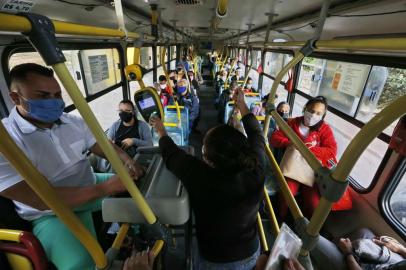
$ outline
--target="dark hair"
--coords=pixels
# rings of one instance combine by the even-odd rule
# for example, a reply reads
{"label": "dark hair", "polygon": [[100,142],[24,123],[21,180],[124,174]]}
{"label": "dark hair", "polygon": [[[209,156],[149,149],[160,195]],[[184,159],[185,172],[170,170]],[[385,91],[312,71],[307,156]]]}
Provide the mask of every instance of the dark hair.
{"label": "dark hair", "polygon": [[247,82],[251,80],[252,81],[254,80],[250,77],[248,77],[247,80]]}
{"label": "dark hair", "polygon": [[135,109],[134,103],[130,100],[126,99],[123,100],[119,102],[121,103],[118,104],[127,104],[131,106],[134,111]]}
{"label": "dark hair", "polygon": [[229,86],[229,90],[231,91],[235,88],[239,86],[238,85],[237,81],[233,80],[233,82],[232,80]]}
{"label": "dark hair", "polygon": [[216,127],[209,131],[204,139],[205,151],[205,157],[212,162],[214,167],[221,170],[231,170],[235,172],[238,172],[244,169],[247,170],[252,170],[256,168],[258,164],[258,161],[256,157],[252,152],[247,138],[240,132],[231,126],[223,124]]}
{"label": "dark hair", "polygon": [[314,104],[320,103],[324,104],[325,108],[325,112],[323,116],[321,121],[315,125],[311,127],[310,128],[311,131],[318,130],[324,122],[324,119],[326,115],[328,107],[328,99],[323,96],[317,96],[308,100],[304,106],[303,111],[303,112],[308,108]]}
{"label": "dark hair", "polygon": [[15,82],[22,82],[26,81],[27,77],[27,75],[31,73],[47,77],[53,77],[54,73],[52,69],[33,63],[24,63],[26,64],[21,64],[16,66],[12,68],[9,74],[10,78],[10,86]]}
{"label": "dark hair", "polygon": [[283,101],[281,102],[277,105],[276,109],[278,112],[280,108],[284,105],[289,105],[287,102]]}
{"label": "dark hair", "polygon": [[160,75],[159,77],[159,81],[166,81],[166,76],[164,75]]}

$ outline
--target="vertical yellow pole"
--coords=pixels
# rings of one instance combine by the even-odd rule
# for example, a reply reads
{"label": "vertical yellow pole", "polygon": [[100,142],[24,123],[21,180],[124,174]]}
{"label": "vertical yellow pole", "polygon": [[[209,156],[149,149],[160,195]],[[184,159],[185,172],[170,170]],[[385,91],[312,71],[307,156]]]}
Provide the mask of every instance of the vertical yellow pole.
{"label": "vertical yellow pole", "polygon": [[260,237],[261,242],[263,250],[263,251],[267,251],[269,250],[265,234],[261,218],[259,213],[257,213],[257,218],[258,230]]}

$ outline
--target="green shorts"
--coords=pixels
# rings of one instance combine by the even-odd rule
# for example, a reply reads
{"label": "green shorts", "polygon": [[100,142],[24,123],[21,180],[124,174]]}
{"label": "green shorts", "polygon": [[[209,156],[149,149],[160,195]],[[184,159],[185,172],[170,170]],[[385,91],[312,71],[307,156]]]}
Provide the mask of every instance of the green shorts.
{"label": "green shorts", "polygon": [[[47,215],[32,221],[34,234],[42,244],[48,259],[50,261],[56,266],[58,270],[95,270],[95,265],[90,255],[81,243],[59,219],[56,215]],[[102,197],[75,209],[75,213],[77,216],[94,237],[96,237],[95,229],[92,218],[92,212],[101,210]],[[110,178],[114,174],[104,173],[96,173],[96,184],[101,183]]]}

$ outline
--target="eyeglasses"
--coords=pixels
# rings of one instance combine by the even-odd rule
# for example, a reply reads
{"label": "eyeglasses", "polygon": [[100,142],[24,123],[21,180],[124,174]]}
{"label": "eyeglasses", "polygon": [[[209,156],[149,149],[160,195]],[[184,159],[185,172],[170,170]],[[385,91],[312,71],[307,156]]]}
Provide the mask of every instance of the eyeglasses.
{"label": "eyeglasses", "polygon": [[120,113],[123,112],[131,113],[134,111],[130,110],[118,110],[116,111]]}

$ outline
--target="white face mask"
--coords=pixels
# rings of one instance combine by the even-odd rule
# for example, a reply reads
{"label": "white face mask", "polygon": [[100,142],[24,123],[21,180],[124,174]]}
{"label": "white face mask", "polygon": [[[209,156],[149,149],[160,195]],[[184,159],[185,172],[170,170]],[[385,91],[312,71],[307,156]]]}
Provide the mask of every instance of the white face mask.
{"label": "white face mask", "polygon": [[160,84],[160,88],[163,90],[166,89],[166,84]]}
{"label": "white face mask", "polygon": [[225,81],[227,77],[225,76],[223,76],[221,77],[223,81]]}
{"label": "white face mask", "polygon": [[248,89],[250,89],[252,86],[252,84],[247,84],[246,87]]}
{"label": "white face mask", "polygon": [[313,114],[307,111],[305,111],[304,116],[304,122],[305,126],[306,126],[310,127],[315,125],[321,121],[323,116],[321,115]]}

